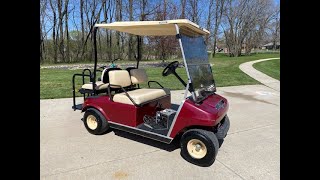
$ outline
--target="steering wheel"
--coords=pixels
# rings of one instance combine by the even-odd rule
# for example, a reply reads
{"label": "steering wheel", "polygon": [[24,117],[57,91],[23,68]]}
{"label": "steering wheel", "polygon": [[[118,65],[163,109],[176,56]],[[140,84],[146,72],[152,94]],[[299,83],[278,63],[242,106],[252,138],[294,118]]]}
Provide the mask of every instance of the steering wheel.
{"label": "steering wheel", "polygon": [[162,76],[167,76],[173,73],[173,71],[174,73],[176,69],[179,65],[179,62],[177,61],[175,61],[171,63],[166,66],[162,73]]}
{"label": "steering wheel", "polygon": [[106,62],[111,62],[111,65],[107,66],[106,65],[102,66],[101,66],[97,69],[100,69],[105,70],[103,69],[111,67],[116,66],[114,63],[114,61],[120,60],[120,58],[116,58],[110,61],[108,61]]}

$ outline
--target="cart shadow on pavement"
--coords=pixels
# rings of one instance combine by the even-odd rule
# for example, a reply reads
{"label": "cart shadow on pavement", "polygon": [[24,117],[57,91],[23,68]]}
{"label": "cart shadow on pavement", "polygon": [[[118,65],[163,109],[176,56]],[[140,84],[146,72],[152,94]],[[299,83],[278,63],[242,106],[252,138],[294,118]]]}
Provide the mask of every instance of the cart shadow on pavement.
{"label": "cart shadow on pavement", "polygon": [[223,94],[230,97],[234,97],[239,98],[250,101],[255,101],[264,103],[268,104],[272,104],[273,105],[278,106],[277,104],[271,103],[267,101],[256,98],[252,95],[249,95],[241,93],[234,93],[225,91]]}
{"label": "cart shadow on pavement", "polygon": [[113,131],[115,135],[125,138],[141,143],[158,148],[164,150],[168,151],[169,152],[173,151],[179,148],[179,139],[181,138],[176,138],[170,143],[172,144],[168,144],[160,142],[140,136],[123,131],[115,129],[111,130]]}

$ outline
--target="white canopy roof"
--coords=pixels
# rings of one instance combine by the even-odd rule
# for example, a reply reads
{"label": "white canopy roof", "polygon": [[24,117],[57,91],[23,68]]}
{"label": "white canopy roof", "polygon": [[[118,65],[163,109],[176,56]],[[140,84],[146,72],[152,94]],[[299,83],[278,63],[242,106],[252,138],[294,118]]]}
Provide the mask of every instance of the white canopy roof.
{"label": "white canopy roof", "polygon": [[178,19],[176,20],[154,21],[131,21],[115,22],[107,24],[96,24],[95,27],[104,28],[112,30],[114,30],[131,34],[143,36],[157,36],[176,35],[176,31],[174,23],[178,25],[181,33],[184,34],[191,36],[207,35],[211,33],[210,32],[204,28],[200,28],[200,26],[186,19]]}

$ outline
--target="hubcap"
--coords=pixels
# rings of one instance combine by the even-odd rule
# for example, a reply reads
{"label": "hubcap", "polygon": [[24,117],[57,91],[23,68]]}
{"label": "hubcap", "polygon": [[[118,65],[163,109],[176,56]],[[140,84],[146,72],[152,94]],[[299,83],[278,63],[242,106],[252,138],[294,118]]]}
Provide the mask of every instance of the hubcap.
{"label": "hubcap", "polygon": [[200,159],[204,157],[207,153],[207,149],[204,143],[201,141],[197,139],[192,139],[188,142],[187,147],[187,149],[190,156],[196,159]]}
{"label": "hubcap", "polygon": [[86,120],[88,126],[91,130],[95,130],[96,129],[98,125],[96,117],[92,115],[89,115]]}

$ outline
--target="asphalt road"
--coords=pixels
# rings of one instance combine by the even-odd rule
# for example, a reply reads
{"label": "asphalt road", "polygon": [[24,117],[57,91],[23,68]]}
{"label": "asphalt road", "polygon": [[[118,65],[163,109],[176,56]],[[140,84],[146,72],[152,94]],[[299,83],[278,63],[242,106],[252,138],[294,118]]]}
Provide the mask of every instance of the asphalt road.
{"label": "asphalt road", "polygon": [[[180,149],[172,145],[168,145],[119,131],[112,131],[105,135],[95,136],[88,133],[84,127],[81,120],[83,113],[71,110],[72,99],[40,100],[41,107],[40,114],[40,173],[41,179],[168,179],[241,179],[280,179],[280,93],[263,85],[249,85],[218,88],[218,93],[229,99],[230,107],[228,115],[230,119],[231,125],[228,135],[219,151],[215,163],[209,167],[199,167],[189,163],[180,156]],[[183,91],[172,91],[172,103],[179,104],[183,98]]]}

